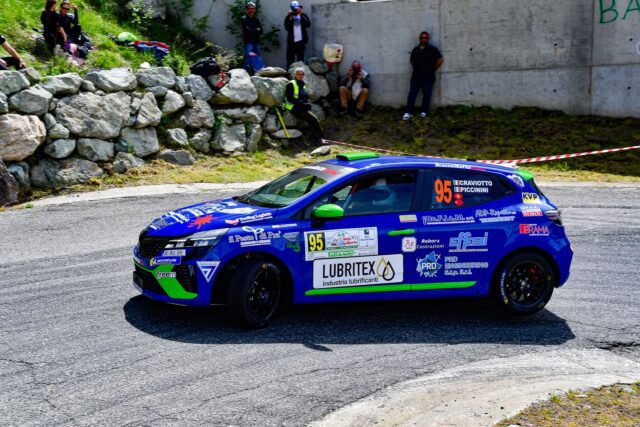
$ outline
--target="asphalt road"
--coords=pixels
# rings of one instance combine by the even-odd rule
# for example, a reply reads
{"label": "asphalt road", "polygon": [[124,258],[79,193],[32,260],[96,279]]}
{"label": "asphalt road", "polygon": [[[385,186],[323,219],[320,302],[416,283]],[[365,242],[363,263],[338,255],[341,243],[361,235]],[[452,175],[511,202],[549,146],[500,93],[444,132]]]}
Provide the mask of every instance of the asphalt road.
{"label": "asphalt road", "polygon": [[139,296],[131,285],[131,250],[141,229],[156,215],[186,204],[220,196],[221,193],[158,196],[49,206],[0,213],[0,425],[304,425],[335,409],[397,382],[475,361],[566,348],[600,348],[640,361],[640,186],[625,188],[550,187],[543,190],[561,207],[575,254],[571,278],[565,287],[555,292],[546,310],[528,319],[509,319],[485,300],[449,300],[297,307],[263,331],[237,330],[225,320],[223,308],[191,309],[160,305]]}

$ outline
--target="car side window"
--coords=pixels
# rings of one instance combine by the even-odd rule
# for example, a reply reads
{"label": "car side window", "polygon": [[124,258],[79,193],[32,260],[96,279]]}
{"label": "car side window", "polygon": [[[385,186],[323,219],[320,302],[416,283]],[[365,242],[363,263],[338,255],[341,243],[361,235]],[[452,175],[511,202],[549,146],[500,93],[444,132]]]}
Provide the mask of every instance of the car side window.
{"label": "car side window", "polygon": [[440,170],[430,172],[427,186],[430,196],[426,207],[431,210],[464,208],[478,205],[498,199],[514,192],[514,188],[498,176],[464,171]]}
{"label": "car side window", "polygon": [[413,171],[396,171],[366,177],[343,186],[317,200],[307,211],[308,216],[316,208],[325,204],[335,204],[343,208],[345,217],[351,216],[403,212],[410,210],[416,185],[416,178],[417,174]]}

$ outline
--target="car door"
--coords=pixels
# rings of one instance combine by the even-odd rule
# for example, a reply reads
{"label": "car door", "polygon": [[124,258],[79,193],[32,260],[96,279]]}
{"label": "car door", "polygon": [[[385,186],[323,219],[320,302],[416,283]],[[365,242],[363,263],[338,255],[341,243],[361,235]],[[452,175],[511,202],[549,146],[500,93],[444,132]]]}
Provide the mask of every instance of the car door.
{"label": "car door", "polygon": [[[418,205],[416,188],[418,174],[416,170],[395,170],[362,176],[327,192],[308,206],[303,214],[301,243],[303,247],[301,254],[303,266],[304,284],[296,297],[304,299],[334,296],[339,299],[362,299],[364,294],[373,295],[409,289],[413,276],[412,269],[406,269],[412,265],[403,249],[403,242],[410,238],[415,244],[417,217],[414,212]],[[344,217],[336,220],[314,220],[311,215],[315,209],[326,204],[338,205],[344,210]],[[409,243],[409,251],[414,247]]]}
{"label": "car door", "polygon": [[491,272],[500,258],[507,237],[511,232],[515,223],[516,213],[514,208],[505,202],[505,196],[515,193],[515,189],[500,176],[493,174],[462,170],[431,169],[425,174],[423,208],[420,214],[417,237],[415,269],[418,275],[416,289],[430,290],[439,289],[468,289],[456,292],[471,295],[485,293]]}

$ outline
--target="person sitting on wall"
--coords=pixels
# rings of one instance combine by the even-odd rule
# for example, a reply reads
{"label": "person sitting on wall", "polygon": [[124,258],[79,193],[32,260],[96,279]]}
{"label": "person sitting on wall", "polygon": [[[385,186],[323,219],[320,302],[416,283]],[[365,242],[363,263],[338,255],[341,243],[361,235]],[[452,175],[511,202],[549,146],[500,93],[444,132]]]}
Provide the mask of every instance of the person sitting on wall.
{"label": "person sitting on wall", "polygon": [[7,70],[11,66],[18,70],[26,68],[26,64],[25,63],[15,49],[8,43],[3,35],[0,35],[0,45],[9,53],[10,57],[4,57],[0,58],[0,70]]}
{"label": "person sitting on wall", "polygon": [[56,11],[56,0],[46,0],[45,8],[41,15],[41,22],[43,26],[43,32],[45,41],[50,51],[55,53],[55,47],[59,46],[63,48],[67,45],[67,37],[60,23],[60,16]]}
{"label": "person sitting on wall", "polygon": [[[256,12],[256,4],[252,2],[248,2],[246,5],[246,15],[241,18],[241,23],[244,48],[244,57],[243,68],[252,75],[261,68],[260,50],[259,47],[260,37],[263,33],[263,29],[259,19],[255,16]],[[259,58],[258,65],[254,64]]]}
{"label": "person sitting on wall", "polygon": [[321,126],[317,117],[311,111],[311,104],[307,92],[307,87],[304,81],[304,77],[305,73],[303,68],[296,68],[294,72],[294,79],[287,84],[285,92],[285,102],[283,106],[285,109],[291,111],[295,116],[304,120],[308,123],[314,138],[315,145],[322,145],[324,136]]}
{"label": "person sitting on wall", "polygon": [[355,104],[355,116],[359,118],[363,117],[363,110],[369,93],[370,83],[370,76],[361,66],[359,61],[354,60],[347,74],[341,81],[339,89],[341,107],[340,114],[345,116],[351,107]]}
{"label": "person sitting on wall", "polygon": [[311,27],[311,22],[308,16],[303,11],[303,7],[295,0],[290,3],[290,9],[284,21],[284,26],[287,33],[286,60],[288,70],[293,62],[304,61],[305,50],[308,39],[307,28]]}

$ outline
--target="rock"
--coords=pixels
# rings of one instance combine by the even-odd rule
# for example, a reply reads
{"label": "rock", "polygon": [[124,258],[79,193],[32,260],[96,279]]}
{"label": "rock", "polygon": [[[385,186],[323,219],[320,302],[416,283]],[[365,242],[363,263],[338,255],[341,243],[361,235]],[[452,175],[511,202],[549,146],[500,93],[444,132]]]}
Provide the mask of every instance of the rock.
{"label": "rock", "polygon": [[58,163],[47,159],[43,159],[30,169],[30,182],[33,187],[41,188],[56,187],[56,175],[59,169]]}
{"label": "rock", "polygon": [[155,97],[152,93],[146,93],[142,99],[140,107],[138,111],[136,122],[134,127],[138,128],[142,128],[150,126],[157,126],[160,122],[162,117],[162,113],[158,107]]}
{"label": "rock", "polygon": [[41,81],[41,76],[39,72],[35,69],[30,67],[28,67],[19,71],[23,73],[28,80],[32,85],[37,83]]}
{"label": "rock", "polygon": [[185,81],[189,88],[189,91],[193,94],[194,99],[208,101],[210,100],[213,94],[212,90],[207,83],[204,78],[198,75],[190,75],[185,77]]}
{"label": "rock", "polygon": [[211,144],[213,148],[224,151],[226,153],[231,153],[245,150],[246,138],[246,133],[244,124],[232,125],[222,124],[219,128]]}
{"label": "rock", "polygon": [[179,76],[175,78],[175,86],[174,88],[176,92],[181,93],[187,92],[189,90],[184,77]]}
{"label": "rock", "polygon": [[33,154],[38,147],[46,140],[46,129],[43,122],[36,116],[30,115],[7,114],[0,116],[0,158],[6,161],[20,161]]}
{"label": "rock", "polygon": [[29,81],[26,76],[22,73],[18,71],[2,71],[0,74],[0,92],[1,92],[8,96],[25,89],[29,87],[30,85]]}
{"label": "rock", "polygon": [[163,150],[157,157],[161,159],[170,163],[184,166],[188,165],[192,165],[195,161],[193,157],[188,151],[184,150],[176,150],[178,151],[170,150]]}
{"label": "rock", "polygon": [[[298,125],[298,121],[295,115],[293,115],[290,111],[286,110],[282,113],[283,121],[285,122],[285,126],[288,128],[296,127]],[[306,123],[303,119],[299,122],[306,124]]]}
{"label": "rock", "polygon": [[45,82],[40,85],[40,86],[54,95],[65,94],[74,94],[79,91],[83,83],[82,77],[76,73],[68,73],[59,75],[47,77]]}
{"label": "rock", "polygon": [[229,83],[230,78],[228,74],[226,73],[223,73],[215,75],[209,76],[208,81],[211,87],[221,88],[222,87]]}
{"label": "rock", "polygon": [[279,130],[279,125],[277,116],[272,114],[268,114],[265,119],[262,123],[262,127],[265,132],[270,133],[277,132],[275,131]]}
{"label": "rock", "polygon": [[52,128],[56,125],[56,121],[54,117],[50,114],[48,113],[44,115],[43,120],[46,129],[48,130]]}
{"label": "rock", "polygon": [[270,78],[254,76],[250,78],[256,89],[259,103],[268,107],[280,105],[284,102],[286,85],[289,81],[285,78],[281,77],[275,78]]}
{"label": "rock", "polygon": [[182,95],[186,105],[189,107],[194,107],[195,105],[195,100],[191,92],[186,92],[182,94]]}
{"label": "rock", "polygon": [[339,84],[340,79],[339,74],[337,71],[332,70],[325,75],[325,79],[326,79],[328,84],[330,93],[334,94],[338,92]]}
{"label": "rock", "polygon": [[9,108],[7,96],[4,93],[0,92],[0,113],[7,113]]}
{"label": "rock", "polygon": [[191,141],[191,144],[195,150],[205,153],[208,153],[210,150],[209,144],[212,136],[212,132],[208,130],[201,130],[194,135]]}
{"label": "rock", "polygon": [[214,124],[214,116],[213,112],[207,103],[202,100],[196,100],[194,107],[185,109],[178,120],[178,125],[182,127],[188,127],[198,129],[203,128],[213,128]]}
{"label": "rock", "polygon": [[184,98],[179,94],[171,90],[168,90],[166,95],[164,101],[162,108],[162,113],[167,114],[171,114],[178,111],[186,105]]}
{"label": "rock", "polygon": [[28,114],[41,115],[46,114],[49,108],[49,103],[53,96],[51,93],[38,86],[33,86],[33,87],[17,93],[10,97],[9,101],[11,108],[22,113]]}
{"label": "rock", "polygon": [[56,123],[53,128],[51,128],[48,132],[48,138],[53,140],[54,139],[65,139],[69,137],[70,133],[68,129],[62,125]]}
{"label": "rock", "polygon": [[48,187],[67,187],[72,185],[86,183],[93,177],[101,177],[103,173],[102,169],[96,164],[88,160],[80,159],[67,159],[58,161],[43,159],[31,169],[30,173],[31,179],[31,184],[35,187],[47,188]]}
{"label": "rock", "polygon": [[126,68],[113,68],[115,69],[94,71],[89,73],[85,76],[85,80],[92,82],[97,89],[108,92],[131,91],[137,87],[137,82],[136,77],[132,74],[130,69]]}
{"label": "rock", "polygon": [[315,101],[321,98],[326,97],[329,93],[329,87],[326,79],[322,76],[317,75],[311,71],[309,67],[302,62],[297,62],[292,64],[289,70],[289,74],[292,75],[295,69],[301,67],[305,69],[305,76],[304,80],[308,88],[308,94],[311,101]]}
{"label": "rock", "polygon": [[6,167],[3,161],[0,159],[0,207],[7,205],[14,204],[18,200],[19,190],[18,182]]}
{"label": "rock", "polygon": [[55,110],[56,109],[59,102],[58,99],[54,98],[52,98],[49,105],[49,111],[51,112]]}
{"label": "rock", "polygon": [[167,130],[167,141],[170,145],[181,146],[188,146],[188,138],[187,134],[185,130],[180,128],[172,129]]}
{"label": "rock", "polygon": [[245,104],[253,104],[258,98],[257,91],[248,73],[243,69],[233,69],[228,72],[229,76],[229,83],[220,89],[220,91],[211,99],[211,103],[220,105],[236,103]]}
{"label": "rock", "polygon": [[215,114],[232,119],[255,124],[259,124],[265,119],[267,108],[260,106],[253,106],[246,108],[237,108],[225,110],[215,110]]}
{"label": "rock", "polygon": [[154,86],[152,87],[148,87],[147,90],[148,92],[153,94],[156,98],[164,98],[168,92],[168,90],[166,87],[158,86]]}
{"label": "rock", "polygon": [[157,19],[164,20],[166,19],[167,7],[163,0],[132,0],[127,7],[131,8],[131,5],[136,4],[141,6],[146,11],[148,11],[151,19]]}
{"label": "rock", "polygon": [[328,145],[324,145],[313,150],[310,154],[313,156],[321,156],[328,155],[330,154],[333,147],[334,146]]}
{"label": "rock", "polygon": [[72,139],[59,139],[47,144],[44,148],[44,152],[50,157],[56,159],[60,159],[68,157],[76,148],[76,140]]}
{"label": "rock", "polygon": [[256,76],[263,77],[286,77],[287,75],[287,71],[282,68],[276,67],[265,67],[261,69],[256,73]]}
{"label": "rock", "polygon": [[128,153],[120,152],[116,155],[113,165],[114,172],[119,173],[125,173],[130,169],[144,166],[145,162],[141,159]]}
{"label": "rock", "polygon": [[129,149],[129,146],[127,142],[120,139],[116,141],[114,147],[116,152],[121,152],[128,153]]}
{"label": "rock", "polygon": [[87,80],[83,80],[81,85],[81,89],[86,92],[96,92],[96,90],[97,90],[95,86],[92,82]]}
{"label": "rock", "polygon": [[115,148],[114,143],[98,139],[83,139],[78,140],[77,148],[79,154],[87,159],[95,162],[98,161],[107,161],[115,156]]}
{"label": "rock", "polygon": [[69,129],[72,134],[82,137],[105,139],[115,138],[120,135],[120,131],[129,119],[131,99],[125,92],[119,92],[102,96],[88,92],[61,99],[56,110],[56,120]]}
{"label": "rock", "polygon": [[18,183],[18,185],[26,190],[30,189],[29,169],[29,165],[25,162],[18,162],[12,164],[7,167],[8,170],[13,176]]}
{"label": "rock", "polygon": [[135,73],[138,85],[145,87],[153,87],[158,86],[166,88],[174,88],[176,81],[176,75],[172,68],[168,67],[154,67],[147,69],[141,69]]}
{"label": "rock", "polygon": [[253,153],[257,151],[259,143],[262,137],[263,131],[262,133],[262,128],[260,124],[254,124],[249,130],[248,132],[246,146],[246,151]]}
{"label": "rock", "polygon": [[311,106],[311,111],[317,118],[319,122],[322,122],[326,120],[326,115],[323,109],[319,105],[312,103]]}
{"label": "rock", "polygon": [[131,149],[134,155],[141,157],[145,157],[158,152],[160,148],[157,136],[156,129],[151,127],[141,129],[127,128],[122,129],[121,138]]}
{"label": "rock", "polygon": [[310,69],[316,74],[325,75],[329,70],[329,66],[323,58],[314,57],[307,59],[307,63]]}

